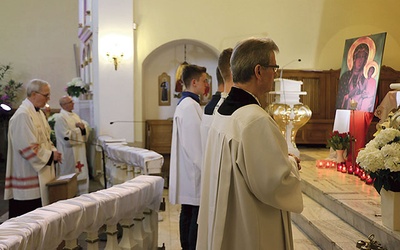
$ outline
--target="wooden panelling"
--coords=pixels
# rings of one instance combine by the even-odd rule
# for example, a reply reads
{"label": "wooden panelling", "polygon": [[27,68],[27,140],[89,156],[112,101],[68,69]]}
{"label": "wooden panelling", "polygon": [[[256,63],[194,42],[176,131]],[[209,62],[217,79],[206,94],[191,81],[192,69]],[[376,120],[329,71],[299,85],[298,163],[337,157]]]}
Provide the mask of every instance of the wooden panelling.
{"label": "wooden panelling", "polygon": [[[302,91],[306,91],[307,95],[300,97],[300,101],[309,107],[312,112],[312,116],[308,123],[299,130],[296,136],[296,144],[325,144],[330,132],[332,132],[336,109],[336,99],[340,75],[340,69],[336,70],[313,71],[305,70],[285,70],[284,74],[284,78],[303,81]],[[150,149],[162,154],[169,154],[170,150],[172,134],[172,120],[148,120],[146,123],[146,148]],[[400,82],[400,72],[386,66],[382,66],[381,69],[377,92],[377,103],[379,103],[390,89],[390,84],[394,82]],[[376,130],[375,126],[379,119],[375,117],[369,129],[367,140],[371,139],[373,134]],[[274,102],[276,96],[267,94],[266,99],[268,103]]]}
{"label": "wooden panelling", "polygon": [[172,134],[172,120],[146,120],[146,148],[154,151],[161,154],[170,154]]}
{"label": "wooden panelling", "polygon": [[311,120],[298,131],[296,137],[296,143],[299,144],[325,144],[330,132],[331,132],[333,127],[333,123],[327,120],[321,120],[323,121],[315,120]]}
{"label": "wooden panelling", "polygon": [[170,157],[172,134],[172,118],[167,120],[146,120],[146,148],[154,151],[158,153],[163,155],[164,159],[164,163],[162,167],[162,176],[165,181],[164,187],[168,188],[169,184],[169,175]]}

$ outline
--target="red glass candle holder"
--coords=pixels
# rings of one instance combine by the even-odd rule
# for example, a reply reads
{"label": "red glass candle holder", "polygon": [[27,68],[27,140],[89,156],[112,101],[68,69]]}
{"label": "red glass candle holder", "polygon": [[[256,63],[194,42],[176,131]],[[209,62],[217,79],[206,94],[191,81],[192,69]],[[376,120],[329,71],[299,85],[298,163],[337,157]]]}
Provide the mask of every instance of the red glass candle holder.
{"label": "red glass candle holder", "polygon": [[356,166],[354,170],[354,175],[357,175],[358,176],[360,169],[356,164]]}
{"label": "red glass candle holder", "polygon": [[362,175],[363,175],[364,171],[363,169],[359,169],[358,177],[361,179]]}
{"label": "red glass candle holder", "polygon": [[335,162],[333,162],[329,160],[317,160],[316,163],[316,167],[319,168],[326,168],[335,167]]}
{"label": "red glass candle holder", "polygon": [[362,181],[365,181],[367,177],[366,172],[365,174],[364,170],[360,178]]}
{"label": "red glass candle holder", "polygon": [[339,162],[337,164],[337,171],[340,172],[342,171],[343,164]]}
{"label": "red glass candle holder", "polygon": [[374,181],[375,180],[371,178],[369,174],[368,173],[366,180],[365,179],[366,184],[371,185],[372,185]]}
{"label": "red glass candle holder", "polygon": [[345,164],[342,165],[342,170],[341,171],[342,173],[346,173],[347,172],[347,168]]}
{"label": "red glass candle holder", "polygon": [[348,174],[353,174],[354,170],[352,165],[351,164],[348,168],[348,172],[347,170]]}

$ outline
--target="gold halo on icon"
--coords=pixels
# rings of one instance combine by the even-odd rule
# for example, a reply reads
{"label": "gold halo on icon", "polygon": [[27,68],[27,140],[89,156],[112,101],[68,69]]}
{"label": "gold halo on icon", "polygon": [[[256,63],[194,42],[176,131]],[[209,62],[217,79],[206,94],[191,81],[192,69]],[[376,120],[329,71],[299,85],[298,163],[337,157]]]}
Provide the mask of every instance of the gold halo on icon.
{"label": "gold halo on icon", "polygon": [[369,52],[366,64],[370,63],[374,58],[375,57],[376,49],[375,42],[369,37],[361,37],[354,41],[353,43],[349,49],[347,56],[347,65],[349,70],[351,70],[353,66],[353,56],[355,49],[358,45],[363,43],[367,45],[369,49]]}
{"label": "gold halo on icon", "polygon": [[379,72],[378,73],[379,69],[379,68],[378,64],[374,61],[371,61],[365,65],[363,72],[365,78],[368,79],[368,72],[371,67],[373,67],[375,69],[374,72],[371,77],[374,78],[376,77]]}

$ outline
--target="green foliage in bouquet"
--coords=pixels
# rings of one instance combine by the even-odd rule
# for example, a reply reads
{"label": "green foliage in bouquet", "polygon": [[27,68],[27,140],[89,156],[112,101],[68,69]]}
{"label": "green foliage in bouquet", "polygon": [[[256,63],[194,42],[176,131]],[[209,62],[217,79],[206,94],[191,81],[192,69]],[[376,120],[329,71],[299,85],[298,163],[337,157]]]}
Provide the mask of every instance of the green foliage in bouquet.
{"label": "green foliage in bouquet", "polygon": [[349,149],[350,145],[351,137],[349,133],[340,133],[337,131],[332,132],[334,133],[330,133],[330,136],[327,141],[327,147],[330,148],[330,147],[334,150],[342,150]]}
{"label": "green foliage in bouquet", "polygon": [[85,94],[87,92],[88,88],[87,84],[85,84],[79,77],[77,78],[73,78],[71,82],[67,83],[67,87],[66,90],[69,96],[75,97],[79,97],[81,94]]}
{"label": "green foliage in bouquet", "polygon": [[10,79],[3,84],[1,84],[2,81],[6,78],[9,73],[11,73],[12,68],[9,64],[7,65],[0,65],[0,97],[1,102],[10,105],[14,102],[20,89],[23,84],[24,83],[16,82],[12,79]]}
{"label": "green foliage in bouquet", "polygon": [[54,145],[55,147],[56,145],[56,139],[54,127],[55,125],[55,116],[59,114],[54,114],[49,117],[48,118],[48,122],[49,124],[51,129],[50,138]]}

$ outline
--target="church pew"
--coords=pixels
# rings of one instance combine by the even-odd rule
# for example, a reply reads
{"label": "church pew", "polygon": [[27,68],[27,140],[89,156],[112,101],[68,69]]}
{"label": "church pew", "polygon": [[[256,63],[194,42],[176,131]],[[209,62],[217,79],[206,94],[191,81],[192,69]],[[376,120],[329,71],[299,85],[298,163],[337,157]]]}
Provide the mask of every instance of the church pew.
{"label": "church pew", "polygon": [[107,185],[107,187],[122,183],[141,174],[155,174],[157,175],[161,173],[161,170],[164,160],[163,156],[154,151],[146,149],[128,146],[125,139],[115,139],[109,136],[99,136],[97,143],[104,152],[104,160],[106,176],[105,180]]}
{"label": "church pew", "polygon": [[[158,242],[158,229],[157,225],[159,209],[163,191],[164,181],[162,177],[142,175],[118,185],[105,189],[66,200],[62,200],[15,218],[9,219],[0,225],[0,249],[56,249],[65,240],[65,249],[76,249],[78,239],[82,233],[86,233],[87,249],[98,249],[98,231],[103,225],[107,225],[107,244],[105,249],[157,249]],[[122,239],[118,243],[117,234],[117,223],[122,224],[123,232]]]}

